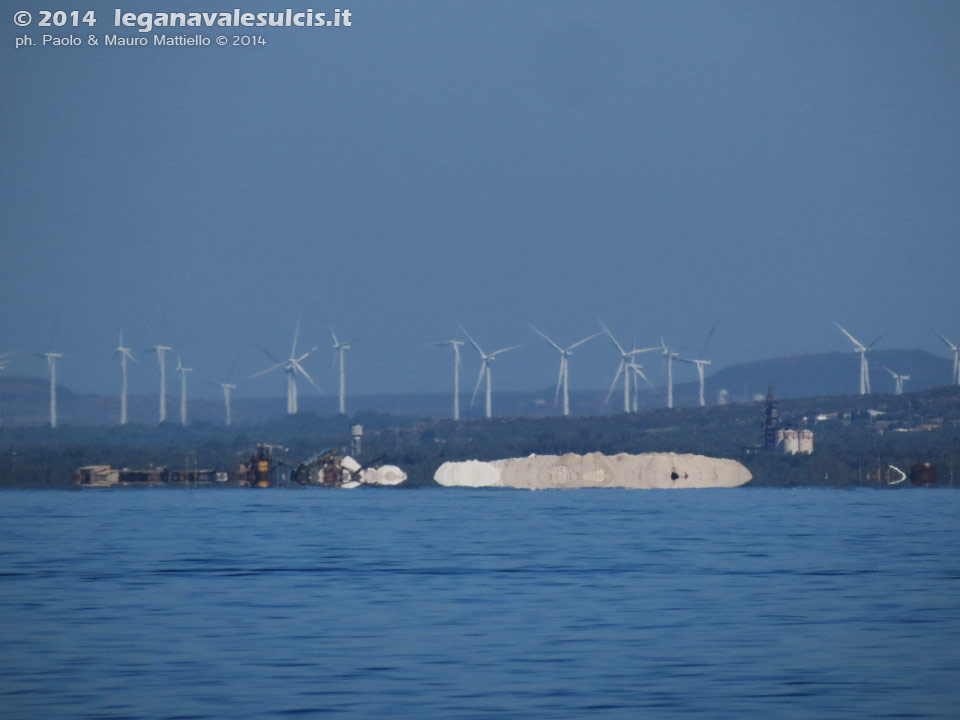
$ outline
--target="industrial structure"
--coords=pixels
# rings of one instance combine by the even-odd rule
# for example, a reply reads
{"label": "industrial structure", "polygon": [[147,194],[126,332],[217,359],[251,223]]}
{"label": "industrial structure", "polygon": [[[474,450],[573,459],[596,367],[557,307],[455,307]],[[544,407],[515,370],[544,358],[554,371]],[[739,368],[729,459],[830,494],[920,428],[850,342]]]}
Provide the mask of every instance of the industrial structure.
{"label": "industrial structure", "polygon": [[814,434],[812,430],[805,428],[799,429],[787,426],[779,415],[778,404],[773,395],[773,388],[769,387],[767,395],[763,426],[763,441],[762,446],[764,450],[783,453],[788,455],[803,454],[812,454],[814,447]]}
{"label": "industrial structure", "polygon": [[[113,468],[108,465],[90,465],[77,468],[74,474],[74,482],[81,487],[154,487],[158,486],[227,485],[239,487],[266,488],[294,484],[320,486],[330,488],[354,488],[362,485],[383,486],[400,484],[406,480],[406,475],[400,468],[390,465],[381,466],[382,456],[361,464],[354,458],[334,448],[324,449],[296,465],[276,458],[274,450],[286,450],[268,443],[258,443],[248,459],[231,471],[196,468],[196,454],[188,454],[184,469],[173,469],[161,466],[144,469]],[[362,426],[354,425],[351,429],[352,449],[357,457],[361,457]]]}
{"label": "industrial structure", "polygon": [[763,426],[763,438],[762,447],[766,450],[775,450],[777,445],[777,433],[780,428],[780,420],[778,410],[778,404],[773,395],[773,389],[772,386],[768,388]]}

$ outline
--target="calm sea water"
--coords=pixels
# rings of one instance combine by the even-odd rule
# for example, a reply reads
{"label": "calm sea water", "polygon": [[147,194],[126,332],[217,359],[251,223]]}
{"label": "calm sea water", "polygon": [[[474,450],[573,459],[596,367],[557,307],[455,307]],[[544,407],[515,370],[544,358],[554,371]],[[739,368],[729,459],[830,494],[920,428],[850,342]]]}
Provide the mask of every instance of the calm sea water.
{"label": "calm sea water", "polygon": [[0,501],[0,716],[14,718],[255,718],[325,715],[348,718],[956,718],[960,708],[960,493],[947,490],[856,491],[751,489],[688,491],[304,490],[2,492]]}

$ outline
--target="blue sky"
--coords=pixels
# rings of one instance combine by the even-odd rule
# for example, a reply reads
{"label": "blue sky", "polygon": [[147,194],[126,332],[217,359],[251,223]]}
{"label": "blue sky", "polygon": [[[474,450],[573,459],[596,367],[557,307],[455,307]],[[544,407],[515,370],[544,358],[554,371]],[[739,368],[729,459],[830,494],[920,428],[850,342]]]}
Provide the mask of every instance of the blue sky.
{"label": "blue sky", "polygon": [[[494,389],[534,389],[555,383],[557,354],[526,327],[531,321],[564,346],[596,330],[599,315],[627,343],[656,344],[657,325],[682,354],[696,355],[719,319],[707,353],[716,366],[767,357],[849,349],[835,319],[865,342],[888,330],[879,347],[921,347],[947,356],[932,327],[960,340],[960,5],[954,2],[359,2],[315,8],[351,7],[351,29],[264,29],[265,48],[13,48],[20,30],[2,18],[2,265],[0,269],[0,351],[17,350],[7,373],[45,375],[46,366],[33,352],[62,351],[59,379],[78,392],[117,392],[120,371],[112,356],[120,326],[130,347],[172,344],[200,378],[222,381],[237,363],[238,396],[281,395],[283,378],[245,378],[272,363],[254,343],[281,357],[288,352],[296,316],[303,312],[301,347],[323,346],[304,364],[329,394],[336,388],[326,323],[355,344],[347,357],[350,392],[446,391],[450,383],[449,353],[429,344],[454,336],[458,319],[487,350],[523,343],[495,364]],[[606,388],[619,361],[611,342],[599,337],[577,350],[569,370],[573,389]],[[131,372],[131,391],[154,392],[156,365],[146,354]],[[196,10],[307,8],[272,0],[250,3],[196,2]],[[114,3],[86,2],[101,18],[93,34],[111,34]],[[119,5],[126,10],[189,10],[189,3]],[[476,358],[467,353],[466,383],[475,379]],[[649,358],[652,380],[660,378],[660,360]],[[683,367],[676,380],[694,380],[695,370]]]}

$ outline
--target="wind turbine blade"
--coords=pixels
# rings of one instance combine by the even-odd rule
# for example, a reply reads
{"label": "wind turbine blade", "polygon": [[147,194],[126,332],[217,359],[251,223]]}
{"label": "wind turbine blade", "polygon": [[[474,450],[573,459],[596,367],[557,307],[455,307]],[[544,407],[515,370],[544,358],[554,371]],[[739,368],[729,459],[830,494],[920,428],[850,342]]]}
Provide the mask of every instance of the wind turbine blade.
{"label": "wind turbine blade", "polygon": [[623,348],[606,325],[601,321],[599,321],[602,328],[605,333],[609,336],[616,346],[621,353],[622,354],[626,354]]}
{"label": "wind turbine blade", "polygon": [[339,345],[337,338],[333,329],[331,325],[328,325],[328,326],[335,348]]}
{"label": "wind turbine blade", "polygon": [[500,349],[491,353],[488,357],[492,359],[498,355],[521,347],[521,345],[518,345]]}
{"label": "wind turbine blade", "polygon": [[660,351],[663,349],[659,346],[657,347],[645,348],[632,350],[628,353],[631,357],[649,352]]}
{"label": "wind turbine blade", "polygon": [[951,350],[955,351],[957,350],[957,346],[950,342],[945,336],[938,332],[939,331],[934,330],[935,334],[937,334],[941,339]]}
{"label": "wind turbine blade", "polygon": [[719,322],[719,318],[718,318],[708,335],[705,341],[700,354],[701,358],[705,356],[706,352],[707,346],[715,331]]}
{"label": "wind turbine blade", "polygon": [[295,360],[297,363],[301,362],[310,355],[320,348],[319,346],[315,346]]}
{"label": "wind turbine blade", "polygon": [[897,377],[897,373],[896,373],[888,367],[884,365],[880,366],[884,369],[895,378]]}
{"label": "wind turbine blade", "polygon": [[853,342],[856,347],[860,348],[864,348],[863,344],[861,343],[855,338],[845,329],[841,326],[835,320],[835,323],[840,330]]}
{"label": "wind turbine blade", "polygon": [[482,381],[488,362],[487,358],[484,357],[480,367],[480,371],[473,393],[471,401],[471,407],[473,407],[477,393],[481,385]]}
{"label": "wind turbine blade", "polygon": [[298,316],[295,326],[295,331],[293,339],[292,350],[291,348],[290,358],[295,358],[296,346],[298,341],[302,312]]}
{"label": "wind turbine blade", "polygon": [[[279,363],[259,372],[256,373],[250,376],[251,379],[265,374],[282,367],[286,363],[281,362]],[[178,371],[182,369],[178,359],[178,364],[177,369]]]}
{"label": "wind turbine blade", "polygon": [[654,387],[642,370],[639,366],[634,366],[635,373],[641,377],[651,389]]}
{"label": "wind turbine blade", "polygon": [[569,347],[566,351],[570,351],[581,345],[598,336],[603,333],[595,333],[580,340]]}
{"label": "wind turbine blade", "polygon": [[605,403],[609,402],[613,391],[621,375],[625,370],[625,361],[621,360],[607,396],[606,395]]}
{"label": "wind turbine blade", "polygon": [[668,351],[660,328],[658,323],[654,323],[657,330],[659,341],[660,339],[660,349],[665,353]]}
{"label": "wind turbine blade", "polygon": [[310,375],[307,372],[297,361],[293,361],[293,366],[296,372],[298,372],[303,375],[318,392],[323,392],[320,388],[314,381]]}
{"label": "wind turbine blade", "polygon": [[866,347],[871,348],[876,344],[876,343],[886,335],[890,331],[886,331],[883,333],[874,340]]}
{"label": "wind turbine blade", "polygon": [[482,357],[486,357],[478,344],[459,322],[458,325],[460,328],[470,341],[477,351]]}
{"label": "wind turbine blade", "polygon": [[273,361],[281,365],[283,361],[281,361],[270,353],[267,350],[257,343],[254,343],[257,348],[258,348]]}
{"label": "wind turbine blade", "polygon": [[552,346],[560,352],[562,353],[563,349],[558,346],[555,342],[534,326],[530,322],[528,324],[532,329]]}

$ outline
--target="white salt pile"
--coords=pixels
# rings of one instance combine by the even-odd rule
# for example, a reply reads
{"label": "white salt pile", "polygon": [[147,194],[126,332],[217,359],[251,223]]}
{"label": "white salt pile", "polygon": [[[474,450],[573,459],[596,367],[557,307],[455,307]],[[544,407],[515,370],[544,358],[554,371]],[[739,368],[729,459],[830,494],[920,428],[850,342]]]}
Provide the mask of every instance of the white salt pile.
{"label": "white salt pile", "polygon": [[365,484],[384,485],[397,485],[403,482],[407,479],[407,474],[398,467],[394,465],[384,465],[378,468],[367,468],[362,470],[360,474],[361,481]]}
{"label": "white salt pile", "polygon": [[540,455],[484,462],[474,460],[444,463],[436,472],[434,478],[440,485],[448,486],[487,487],[492,486],[535,489],[601,487],[640,488],[644,489],[670,488],[735,487],[746,483],[753,478],[747,468],[737,461],[689,454],[655,453],[632,455],[623,453],[608,457],[599,452],[580,455],[570,453],[562,456]]}

